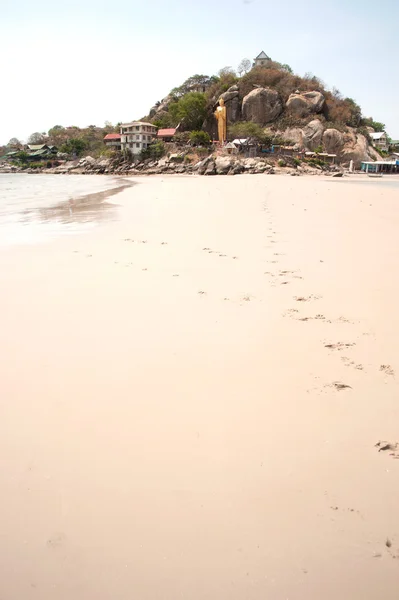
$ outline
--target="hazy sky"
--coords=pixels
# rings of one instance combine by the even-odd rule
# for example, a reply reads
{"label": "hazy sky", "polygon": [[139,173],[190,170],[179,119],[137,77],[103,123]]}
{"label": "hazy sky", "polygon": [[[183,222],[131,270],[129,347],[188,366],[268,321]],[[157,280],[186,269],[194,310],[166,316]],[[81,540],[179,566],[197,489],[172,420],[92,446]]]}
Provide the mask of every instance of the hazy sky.
{"label": "hazy sky", "polygon": [[381,14],[374,0],[194,0],[116,0],[0,0],[0,38],[2,89],[0,96],[0,145],[14,136],[24,140],[34,131],[46,131],[55,124],[84,126],[137,119],[148,113],[150,107],[189,76],[196,73],[213,74],[226,65],[236,67],[243,57],[254,58],[262,49],[273,59],[290,65],[300,76],[309,71],[318,76],[330,87],[335,86],[346,96],[352,97],[362,106],[364,114],[384,122],[391,137],[399,139],[399,80],[396,67],[398,18],[394,3]]}

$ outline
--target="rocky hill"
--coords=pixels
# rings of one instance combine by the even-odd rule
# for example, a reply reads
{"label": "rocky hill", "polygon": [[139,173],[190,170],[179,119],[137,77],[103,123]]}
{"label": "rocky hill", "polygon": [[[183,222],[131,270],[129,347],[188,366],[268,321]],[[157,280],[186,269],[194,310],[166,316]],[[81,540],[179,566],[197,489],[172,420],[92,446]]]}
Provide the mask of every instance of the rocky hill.
{"label": "rocky hill", "polygon": [[[254,68],[239,79],[234,72],[225,70],[216,77],[197,75],[190,78],[151,109],[147,118],[160,127],[170,127],[179,124],[182,131],[192,129],[192,114],[186,115],[183,104],[188,105],[191,97],[193,107],[195,98],[202,111],[198,111],[197,122],[214,139],[217,135],[217,128],[213,113],[221,97],[225,100],[230,136],[234,138],[234,125],[238,123],[255,123],[273,139],[310,151],[318,149],[337,155],[344,165],[353,159],[356,167],[363,160],[379,160],[380,156],[370,143],[367,128],[373,121],[364,117],[358,104],[349,98],[345,98],[336,90],[328,91],[322,81],[313,76],[303,78],[293,74],[280,64],[271,61],[267,66]],[[199,102],[202,95],[203,105]]]}

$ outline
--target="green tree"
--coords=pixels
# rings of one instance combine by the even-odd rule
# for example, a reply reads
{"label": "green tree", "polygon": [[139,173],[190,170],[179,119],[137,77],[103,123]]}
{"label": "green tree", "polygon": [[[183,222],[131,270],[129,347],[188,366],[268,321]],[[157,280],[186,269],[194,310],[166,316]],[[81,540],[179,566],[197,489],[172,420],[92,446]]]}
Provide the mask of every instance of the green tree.
{"label": "green tree", "polygon": [[60,148],[60,152],[61,152],[77,156],[80,156],[87,147],[87,143],[83,139],[79,138],[71,138],[64,143]]}
{"label": "green tree", "polygon": [[162,157],[166,154],[166,148],[164,142],[159,141],[149,145],[146,149],[143,149],[140,155],[140,159],[143,160],[150,158],[153,159],[158,159]]}
{"label": "green tree", "polygon": [[175,125],[176,125],[180,122],[185,130],[200,130],[206,117],[206,107],[207,103],[205,94],[197,92],[190,92],[168,107],[171,115]]}
{"label": "green tree", "polygon": [[363,118],[361,124],[364,126],[368,127],[372,127],[375,131],[376,132],[384,132],[385,130],[385,124],[376,121],[371,117],[367,118]]}
{"label": "green tree", "polygon": [[293,72],[292,68],[287,64],[285,63],[281,65],[281,68],[285,71],[286,71],[291,74],[293,74]]}
{"label": "green tree", "polygon": [[190,141],[193,145],[206,146],[210,144],[211,143],[211,139],[208,133],[204,131],[200,130],[198,131],[191,131],[190,136]]}

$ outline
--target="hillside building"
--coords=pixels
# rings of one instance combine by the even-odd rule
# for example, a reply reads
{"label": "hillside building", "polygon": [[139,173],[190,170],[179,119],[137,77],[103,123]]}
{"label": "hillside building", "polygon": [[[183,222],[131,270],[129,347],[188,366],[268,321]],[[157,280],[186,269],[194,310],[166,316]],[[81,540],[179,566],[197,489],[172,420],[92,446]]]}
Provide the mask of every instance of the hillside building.
{"label": "hillside building", "polygon": [[130,123],[122,124],[120,128],[121,142],[121,147],[122,151],[129,149],[132,154],[140,154],[142,150],[144,150],[156,139],[157,133],[157,127],[149,123],[139,121],[135,121]]}
{"label": "hillside building", "polygon": [[267,63],[271,61],[271,58],[268,56],[266,54],[263,50],[254,60],[253,67],[257,67],[266,65]]}
{"label": "hillside building", "polygon": [[389,149],[389,143],[387,134],[384,132],[373,132],[369,134],[372,140],[372,142],[373,146],[383,151],[388,151]]}

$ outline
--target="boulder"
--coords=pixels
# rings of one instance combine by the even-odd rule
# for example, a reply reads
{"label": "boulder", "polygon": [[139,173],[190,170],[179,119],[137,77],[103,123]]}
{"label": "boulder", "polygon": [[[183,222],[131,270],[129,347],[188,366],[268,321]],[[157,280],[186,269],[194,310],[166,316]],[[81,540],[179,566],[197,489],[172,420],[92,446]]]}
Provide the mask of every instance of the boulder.
{"label": "boulder", "polygon": [[163,113],[168,112],[169,104],[173,102],[174,100],[173,96],[169,95],[166,98],[162,99],[162,101],[153,106],[150,111],[150,117],[156,116],[159,117],[161,113]]}
{"label": "boulder", "polygon": [[303,118],[313,113],[321,113],[325,100],[324,95],[317,91],[311,91],[307,92],[290,94],[286,104],[287,110],[299,118]]}
{"label": "boulder", "polygon": [[322,138],[323,144],[325,151],[331,154],[340,154],[341,151],[344,145],[344,135],[338,130],[333,128],[329,128],[324,131]]}
{"label": "boulder", "polygon": [[208,163],[206,169],[204,173],[204,175],[208,176],[217,174],[216,173],[215,163],[212,158]]}
{"label": "boulder", "polygon": [[241,103],[239,98],[238,96],[234,98],[226,105],[227,111],[227,118],[228,122],[233,123],[237,122],[240,120],[241,114]]}
{"label": "boulder", "polygon": [[279,132],[279,136],[288,143],[291,143],[298,146],[299,148],[303,148],[303,130],[297,127],[295,128],[287,128],[284,132]]}
{"label": "boulder", "polygon": [[235,86],[232,86],[225,92],[220,95],[219,100],[223,99],[225,103],[226,103],[239,96],[238,86],[234,85]]}
{"label": "boulder", "polygon": [[219,100],[222,98],[225,101],[227,113],[227,120],[230,124],[238,121],[240,117],[241,113],[241,103],[240,103],[238,87],[237,85],[232,85],[227,91],[220,95]]}
{"label": "boulder", "polygon": [[227,174],[230,170],[234,164],[235,160],[233,157],[229,156],[219,156],[215,159],[215,163],[216,173],[220,175],[223,174]]}
{"label": "boulder", "polygon": [[243,160],[243,168],[247,171],[254,169],[259,161],[259,158],[257,161],[256,158],[247,158]]}
{"label": "boulder", "polygon": [[234,175],[242,173],[244,170],[243,164],[241,162],[237,161],[236,162],[232,167],[229,172],[229,174]]}
{"label": "boulder", "polygon": [[302,142],[304,147],[312,151],[322,144],[323,129],[324,131],[323,124],[317,119],[313,120],[304,127],[302,131],[303,135],[303,139]]}
{"label": "boulder", "polygon": [[359,168],[362,161],[382,160],[380,156],[374,148],[370,146],[365,136],[355,131],[354,129],[348,128],[348,130],[344,135],[344,145],[341,151],[340,156],[342,163],[348,163],[353,160],[355,168]]}
{"label": "boulder", "polygon": [[281,100],[277,91],[267,88],[259,87],[261,88],[256,88],[244,97],[242,105],[242,110],[244,121],[252,121],[262,126],[275,120],[281,113],[283,109]]}
{"label": "boulder", "polygon": [[267,169],[268,171],[268,165],[264,164],[266,163],[259,162],[255,167],[254,172],[257,173],[264,173]]}
{"label": "boulder", "polygon": [[212,160],[212,156],[211,155],[200,161],[194,166],[194,171],[197,171],[199,175],[204,175],[208,165]]}

